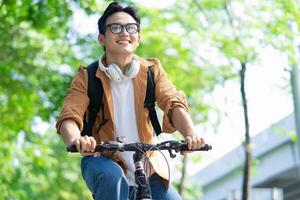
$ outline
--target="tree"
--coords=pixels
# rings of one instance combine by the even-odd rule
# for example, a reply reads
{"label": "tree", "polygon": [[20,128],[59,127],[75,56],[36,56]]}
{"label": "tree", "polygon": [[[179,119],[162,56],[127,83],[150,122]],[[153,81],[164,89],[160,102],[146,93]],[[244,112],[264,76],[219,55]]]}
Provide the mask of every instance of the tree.
{"label": "tree", "polygon": [[[78,61],[69,44],[67,33],[69,28],[67,24],[72,14],[69,3],[64,1],[11,1],[7,0],[1,2],[0,17],[1,21],[0,28],[1,32],[0,37],[0,67],[1,71],[0,86],[0,97],[1,101],[0,112],[1,119],[0,128],[2,141],[0,159],[0,193],[1,199],[48,199],[85,199],[90,195],[87,191],[74,196],[76,190],[77,191],[85,185],[80,180],[78,170],[73,170],[79,160],[67,160],[63,145],[52,132],[42,133],[38,130],[33,130],[33,126],[37,126],[37,121],[47,121],[51,122],[56,115],[65,91],[71,79],[71,75],[63,72],[62,67],[74,66]],[[78,181],[78,184],[70,184]],[[71,187],[65,188],[65,184]]]}
{"label": "tree", "polygon": [[[289,60],[293,63],[295,60],[295,48],[291,42],[294,34],[288,28],[289,21],[299,25],[299,2],[295,1],[267,1],[259,2],[232,0],[229,1],[223,0],[217,1],[187,1],[198,9],[197,15],[192,17],[198,18],[200,23],[197,26],[184,18],[180,18],[188,25],[196,27],[204,27],[207,33],[204,38],[210,42],[219,49],[217,57],[221,60],[224,58],[232,69],[227,71],[231,76],[224,76],[224,80],[234,78],[233,73],[238,65],[240,73],[237,73],[240,77],[242,104],[244,109],[245,131],[245,161],[242,195],[244,200],[249,198],[249,185],[251,162],[251,147],[249,125],[246,93],[245,92],[245,79],[246,69],[254,63],[258,61],[259,50],[270,46],[274,47],[283,52],[288,54]],[[194,41],[201,41],[201,37],[203,37],[203,33],[199,32],[200,39],[193,38]]]}

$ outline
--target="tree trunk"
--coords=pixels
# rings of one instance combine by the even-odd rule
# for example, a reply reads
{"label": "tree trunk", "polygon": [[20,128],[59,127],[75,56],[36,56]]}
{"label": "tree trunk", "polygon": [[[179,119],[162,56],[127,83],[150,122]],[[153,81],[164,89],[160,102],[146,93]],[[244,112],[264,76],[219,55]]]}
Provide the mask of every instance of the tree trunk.
{"label": "tree trunk", "polygon": [[240,76],[241,86],[240,90],[242,99],[244,115],[245,131],[245,139],[244,143],[245,155],[245,160],[243,174],[242,196],[242,200],[247,200],[249,199],[250,189],[249,180],[250,182],[251,163],[251,159],[252,161],[251,154],[251,144],[250,140],[249,127],[248,112],[246,95],[245,90],[245,79],[246,67],[246,63],[241,62],[241,67]]}
{"label": "tree trunk", "polygon": [[[290,80],[292,91],[293,102],[294,108],[294,117],[296,129],[297,137],[297,143],[299,155],[300,157],[300,124],[298,123],[296,123],[300,121],[300,103],[299,105],[300,99],[300,86],[299,75],[299,71],[297,65],[298,64],[294,64],[293,66],[292,64],[292,68],[290,72]],[[300,179],[300,165],[298,168],[298,176]],[[300,45],[299,48],[300,50]],[[299,60],[300,62],[300,57]]]}

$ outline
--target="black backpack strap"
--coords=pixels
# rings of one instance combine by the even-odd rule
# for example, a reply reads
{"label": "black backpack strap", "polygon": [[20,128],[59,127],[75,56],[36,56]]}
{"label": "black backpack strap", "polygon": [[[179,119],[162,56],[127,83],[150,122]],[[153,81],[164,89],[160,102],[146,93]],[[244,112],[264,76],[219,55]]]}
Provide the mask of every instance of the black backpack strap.
{"label": "black backpack strap", "polygon": [[[96,73],[98,66],[98,61],[95,61],[87,67],[88,77],[88,95],[90,102],[89,101],[88,112],[89,110],[88,121],[87,119],[87,115],[85,112],[83,122],[84,127],[81,133],[81,135],[85,135],[92,136],[92,132],[93,128],[98,112],[99,113],[101,106],[102,108],[102,115],[104,111],[103,106],[102,100],[103,96],[103,88],[101,80],[96,77]],[[99,127],[98,129],[107,122],[107,118],[106,120],[104,116],[102,116],[102,122],[101,122]]]}
{"label": "black backpack strap", "polygon": [[161,134],[162,131],[161,128],[160,124],[158,120],[157,114],[155,108],[155,100],[156,102],[155,93],[155,88],[154,73],[151,67],[148,67],[147,76],[147,86],[146,95],[144,103],[144,107],[148,107],[147,108],[149,112],[149,116],[154,130],[157,136]]}

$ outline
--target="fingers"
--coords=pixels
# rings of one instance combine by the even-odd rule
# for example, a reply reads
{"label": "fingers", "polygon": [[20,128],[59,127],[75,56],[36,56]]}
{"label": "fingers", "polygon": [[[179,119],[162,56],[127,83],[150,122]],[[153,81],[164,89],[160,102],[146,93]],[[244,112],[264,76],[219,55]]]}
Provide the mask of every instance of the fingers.
{"label": "fingers", "polygon": [[94,152],[95,150],[95,148],[97,144],[96,140],[92,137],[91,141],[90,139],[91,145],[91,152]]}
{"label": "fingers", "polygon": [[[84,137],[76,138],[73,143],[75,144],[78,151],[82,156],[93,155],[94,155],[94,151],[96,146],[96,141],[93,137],[85,136]],[[96,156],[98,155],[97,153]]]}
{"label": "fingers", "polygon": [[75,139],[73,143],[74,143],[79,153],[81,150],[80,140],[79,139]]}
{"label": "fingers", "polygon": [[188,146],[189,149],[192,150],[198,149],[204,146],[205,145],[205,141],[202,137],[195,135],[191,136],[187,136],[185,140],[187,142]]}

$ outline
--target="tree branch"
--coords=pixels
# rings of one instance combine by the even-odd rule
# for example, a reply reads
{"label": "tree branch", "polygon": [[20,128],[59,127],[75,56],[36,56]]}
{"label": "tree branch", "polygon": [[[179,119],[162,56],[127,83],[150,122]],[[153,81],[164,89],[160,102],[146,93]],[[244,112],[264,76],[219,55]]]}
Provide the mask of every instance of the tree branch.
{"label": "tree branch", "polygon": [[235,28],[234,21],[236,21],[231,14],[229,8],[228,1],[229,1],[231,0],[226,0],[224,5],[224,9],[226,14],[228,18],[229,23],[232,29],[232,32],[235,40],[239,45],[243,46],[238,36],[237,31],[238,28],[236,26]]}
{"label": "tree branch", "polygon": [[210,21],[208,17],[205,13],[203,9],[202,8],[202,7],[198,1],[193,1],[194,5],[196,5],[196,6],[203,15],[207,23],[209,24]]}

